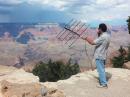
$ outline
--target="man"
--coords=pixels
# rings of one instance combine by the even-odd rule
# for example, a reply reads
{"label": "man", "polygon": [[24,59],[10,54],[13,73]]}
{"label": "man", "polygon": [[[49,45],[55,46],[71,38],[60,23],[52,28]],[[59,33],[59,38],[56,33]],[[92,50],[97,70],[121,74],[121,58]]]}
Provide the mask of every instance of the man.
{"label": "man", "polygon": [[105,59],[106,61],[107,51],[109,46],[110,40],[110,35],[107,31],[107,26],[103,23],[99,25],[98,32],[97,31],[98,35],[98,38],[94,40],[94,39],[88,36],[89,37],[84,38],[82,38],[88,42],[88,43],[92,45],[96,45],[94,55],[95,60],[97,69],[99,76],[99,80],[100,84],[96,86],[99,88],[107,87],[107,83],[105,71]]}

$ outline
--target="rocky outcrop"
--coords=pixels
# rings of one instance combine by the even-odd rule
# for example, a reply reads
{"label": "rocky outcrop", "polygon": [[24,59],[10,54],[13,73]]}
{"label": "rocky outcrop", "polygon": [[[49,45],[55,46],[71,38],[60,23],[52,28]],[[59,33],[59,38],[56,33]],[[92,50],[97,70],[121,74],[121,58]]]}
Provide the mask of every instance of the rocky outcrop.
{"label": "rocky outcrop", "polygon": [[28,73],[26,72],[22,69],[18,69],[11,67],[6,67],[0,66],[0,88],[1,92],[0,93],[0,97],[130,97],[130,92],[129,94],[130,88],[130,70],[126,69],[112,68],[107,68],[106,71],[108,82],[108,88],[106,89],[97,88],[96,86],[98,83],[98,75],[96,70],[94,71],[86,71],[72,76],[68,79],[64,80],[60,80],[56,82],[50,82],[40,83],[38,77],[33,75],[32,73]]}
{"label": "rocky outcrop", "polygon": [[49,96],[50,97],[49,95],[51,95],[51,97],[67,97],[63,95],[65,94],[63,92],[58,90],[58,87],[55,83],[51,82],[45,82],[47,83],[42,83],[42,85],[46,87],[48,92],[47,93],[47,97]]}
{"label": "rocky outcrop", "polygon": [[65,97],[62,91],[61,91],[56,88],[51,86],[51,87],[47,85],[43,85],[43,84],[39,82],[39,78],[38,77],[33,75],[32,73],[28,73],[26,72],[22,69],[17,69],[12,67],[0,66],[0,91],[1,91],[0,93],[0,97]]}
{"label": "rocky outcrop", "polygon": [[1,83],[1,92],[3,96],[4,97],[42,97],[40,92],[41,86],[40,84],[36,83],[29,83],[25,84],[11,83],[7,81],[3,80]]}
{"label": "rocky outcrop", "polygon": [[49,83],[53,85],[53,86],[57,85],[57,88],[61,90],[65,93],[66,97],[130,97],[130,92],[129,94],[130,88],[130,71],[126,69],[107,68],[106,71],[108,82],[108,89],[97,88],[96,86],[98,83],[98,75],[96,70],[94,71],[88,71],[75,75],[70,78],[66,80],[61,80],[55,83]]}

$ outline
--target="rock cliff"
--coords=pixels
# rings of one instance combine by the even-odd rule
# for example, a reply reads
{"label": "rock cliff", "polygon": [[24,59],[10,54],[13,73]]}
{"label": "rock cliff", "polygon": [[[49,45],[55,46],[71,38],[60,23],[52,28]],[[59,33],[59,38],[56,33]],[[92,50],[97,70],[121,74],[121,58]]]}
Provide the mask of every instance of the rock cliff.
{"label": "rock cliff", "polygon": [[130,70],[125,69],[113,68],[107,68],[106,71],[108,82],[108,87],[107,89],[103,88],[97,88],[96,86],[98,83],[98,75],[96,70],[94,71],[86,71],[72,76],[68,79],[64,80],[60,80],[56,82],[47,82],[43,83],[39,82],[39,78],[31,73],[26,72],[22,69],[17,69],[12,67],[0,66],[0,97],[130,97]]}

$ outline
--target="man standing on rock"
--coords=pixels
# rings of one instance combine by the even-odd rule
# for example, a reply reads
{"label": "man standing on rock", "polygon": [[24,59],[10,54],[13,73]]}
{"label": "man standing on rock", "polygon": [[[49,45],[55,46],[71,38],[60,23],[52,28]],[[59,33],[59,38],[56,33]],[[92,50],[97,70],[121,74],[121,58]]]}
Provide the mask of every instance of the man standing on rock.
{"label": "man standing on rock", "polygon": [[105,71],[105,64],[107,53],[108,48],[110,43],[110,35],[107,31],[107,26],[103,23],[101,24],[99,24],[98,33],[97,31],[98,35],[98,38],[94,40],[94,39],[89,36],[85,38],[81,38],[85,40],[90,44],[92,45],[96,45],[94,55],[95,60],[97,69],[99,76],[99,80],[100,84],[96,86],[99,88],[107,87],[107,83]]}

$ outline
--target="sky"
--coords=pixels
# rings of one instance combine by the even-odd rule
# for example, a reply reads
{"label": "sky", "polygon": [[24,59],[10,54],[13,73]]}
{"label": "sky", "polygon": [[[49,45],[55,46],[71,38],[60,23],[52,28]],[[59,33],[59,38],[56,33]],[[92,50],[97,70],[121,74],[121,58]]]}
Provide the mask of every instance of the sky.
{"label": "sky", "polygon": [[130,14],[130,0],[0,0],[0,22],[3,23],[22,22],[62,22],[66,22],[73,18],[80,21],[91,24],[91,25],[95,25],[102,22],[108,23],[114,25],[124,25],[126,24],[126,20]]}

